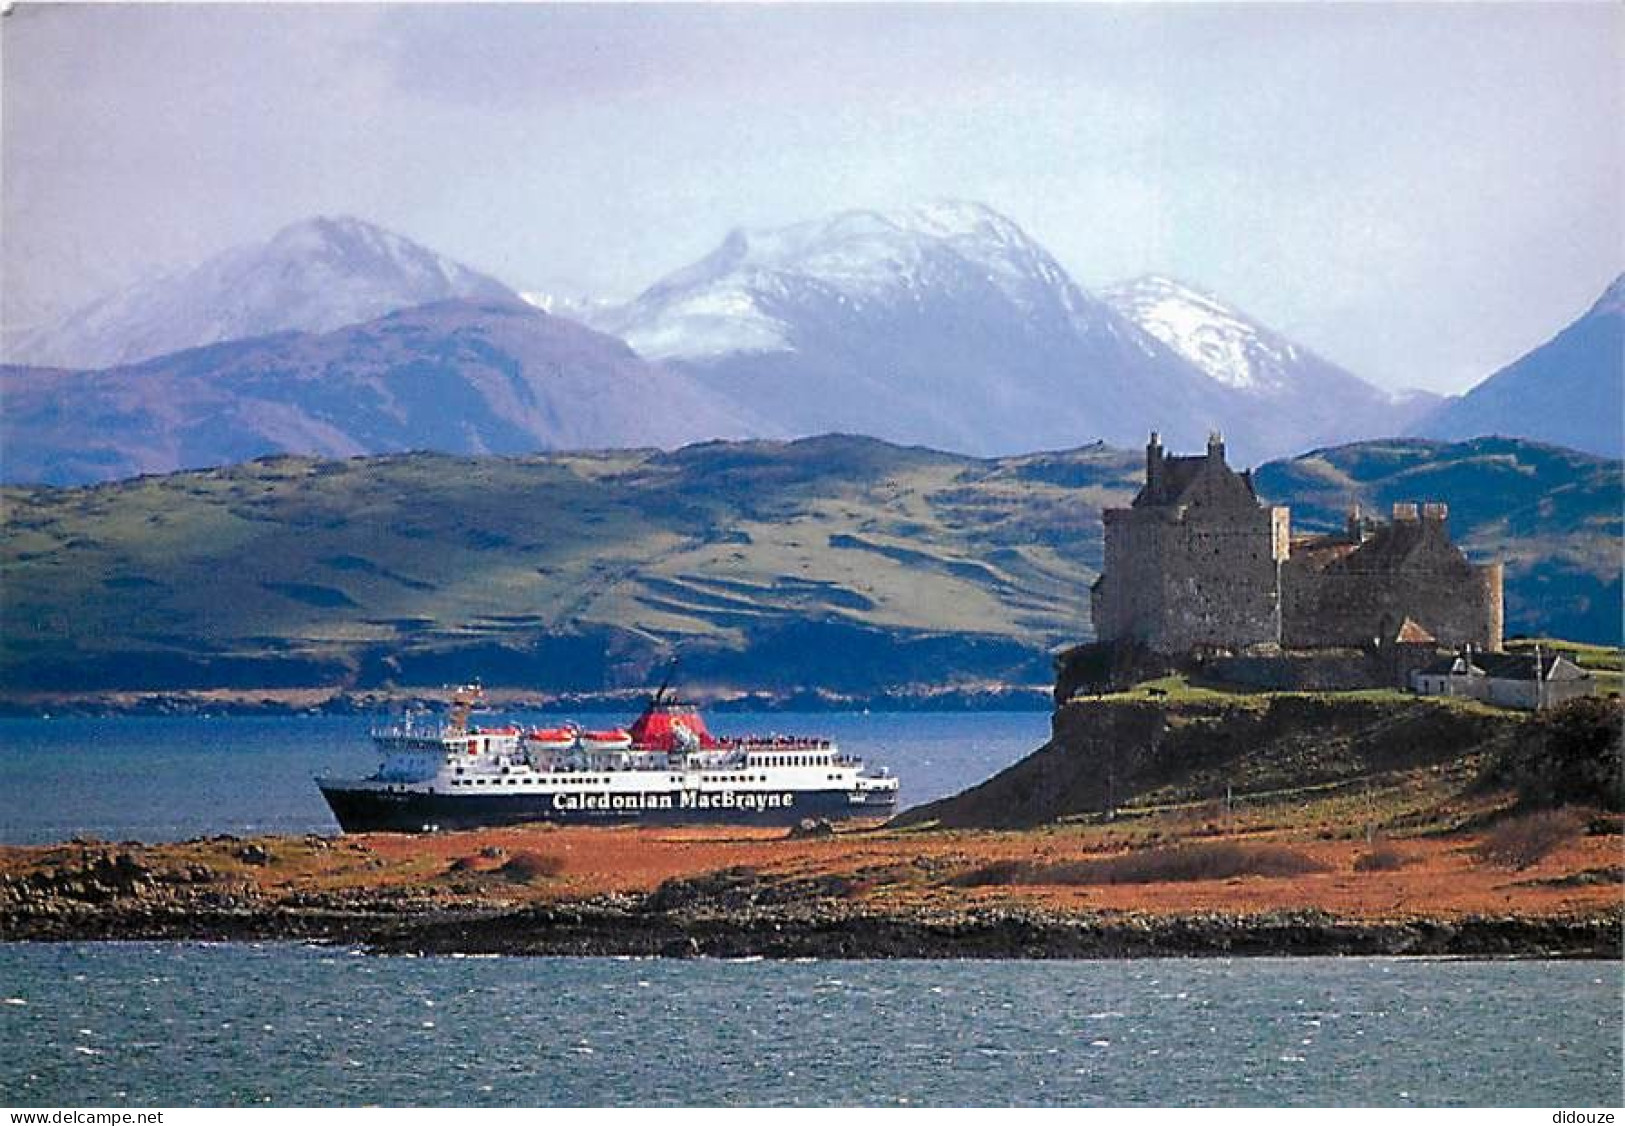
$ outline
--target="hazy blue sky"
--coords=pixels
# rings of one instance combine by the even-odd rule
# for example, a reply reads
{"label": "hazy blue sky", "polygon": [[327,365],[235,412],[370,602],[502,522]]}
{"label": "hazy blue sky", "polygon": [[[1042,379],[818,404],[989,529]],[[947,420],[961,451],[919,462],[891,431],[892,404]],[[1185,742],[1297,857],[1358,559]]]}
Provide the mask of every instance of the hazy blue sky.
{"label": "hazy blue sky", "polygon": [[181,264],[314,213],[350,213],[382,223],[522,288],[623,297],[710,249],[733,226],[775,225],[840,209],[945,197],[982,200],[1014,217],[1090,288],[1153,270],[1195,281],[1379,384],[1461,389],[1543,340],[1580,312],[1625,265],[1625,8],[1613,3],[1569,5],[695,6],[41,6],[23,1],[3,22],[3,282],[9,319],[91,295],[144,269]]}

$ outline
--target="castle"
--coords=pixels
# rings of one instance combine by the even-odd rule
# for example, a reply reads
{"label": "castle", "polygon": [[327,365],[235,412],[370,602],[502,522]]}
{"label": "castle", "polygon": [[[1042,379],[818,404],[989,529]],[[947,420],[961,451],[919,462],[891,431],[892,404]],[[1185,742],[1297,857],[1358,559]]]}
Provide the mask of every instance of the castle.
{"label": "castle", "polygon": [[1396,504],[1387,524],[1352,513],[1343,532],[1326,536],[1292,538],[1289,508],[1264,504],[1257,495],[1250,470],[1238,473],[1226,465],[1223,438],[1212,435],[1205,456],[1167,456],[1154,432],[1146,449],[1146,480],[1130,507],[1104,511],[1105,556],[1102,574],[1090,592],[1098,640],[1135,640],[1155,652],[1172,655],[1220,651],[1232,653],[1314,649],[1373,649],[1388,646],[1502,648],[1502,564],[1473,565],[1450,539],[1445,504]]}

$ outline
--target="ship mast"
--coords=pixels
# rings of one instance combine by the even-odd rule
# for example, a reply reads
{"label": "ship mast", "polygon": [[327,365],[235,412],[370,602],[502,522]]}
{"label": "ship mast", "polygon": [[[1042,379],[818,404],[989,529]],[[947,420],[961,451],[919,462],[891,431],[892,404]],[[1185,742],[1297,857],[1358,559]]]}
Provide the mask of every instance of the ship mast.
{"label": "ship mast", "polygon": [[448,721],[448,730],[451,735],[462,735],[467,733],[469,715],[482,698],[482,688],[477,684],[460,686],[454,690],[451,700],[451,709]]}
{"label": "ship mast", "polygon": [[673,655],[659,685],[652,698],[650,704],[651,709],[659,706],[664,700],[675,677],[678,664],[678,657]]}

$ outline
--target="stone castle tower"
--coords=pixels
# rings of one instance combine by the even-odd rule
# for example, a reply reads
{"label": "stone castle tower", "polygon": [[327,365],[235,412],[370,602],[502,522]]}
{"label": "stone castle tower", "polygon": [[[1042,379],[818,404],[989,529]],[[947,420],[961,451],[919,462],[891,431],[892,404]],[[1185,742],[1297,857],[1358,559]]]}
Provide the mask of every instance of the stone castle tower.
{"label": "stone castle tower", "polygon": [[1097,635],[1103,639],[1136,638],[1158,652],[1179,653],[1202,647],[1239,648],[1279,642],[1281,635],[1280,575],[1289,554],[1289,514],[1286,508],[1266,506],[1257,497],[1250,473],[1237,473],[1228,467],[1221,435],[1211,435],[1205,457],[1166,456],[1155,432],[1146,448],[1146,483],[1128,509],[1105,510],[1105,566],[1090,595]]}
{"label": "stone castle tower", "polygon": [[1354,516],[1343,534],[1292,540],[1289,509],[1261,501],[1249,472],[1235,472],[1226,463],[1222,437],[1212,435],[1205,456],[1167,456],[1154,432],[1146,449],[1146,482],[1129,508],[1104,511],[1105,553],[1103,572],[1091,590],[1091,607],[1099,640],[1134,639],[1159,653],[1182,654],[1197,650],[1364,648],[1389,644],[1403,631],[1409,639],[1426,636],[1440,645],[1499,649],[1502,641],[1502,567],[1473,565],[1449,539],[1445,505],[1396,505],[1394,522],[1385,525]]}

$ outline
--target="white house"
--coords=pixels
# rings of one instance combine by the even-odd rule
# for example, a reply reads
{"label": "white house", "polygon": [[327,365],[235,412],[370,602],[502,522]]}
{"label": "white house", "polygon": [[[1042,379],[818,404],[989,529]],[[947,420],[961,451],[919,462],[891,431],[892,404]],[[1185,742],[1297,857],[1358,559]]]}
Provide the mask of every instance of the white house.
{"label": "white house", "polygon": [[1558,653],[1544,653],[1538,645],[1532,653],[1496,653],[1476,652],[1469,646],[1459,653],[1414,671],[1411,677],[1411,689],[1421,695],[1454,696],[1483,700],[1500,706],[1539,711],[1594,692],[1595,683],[1590,673]]}

